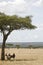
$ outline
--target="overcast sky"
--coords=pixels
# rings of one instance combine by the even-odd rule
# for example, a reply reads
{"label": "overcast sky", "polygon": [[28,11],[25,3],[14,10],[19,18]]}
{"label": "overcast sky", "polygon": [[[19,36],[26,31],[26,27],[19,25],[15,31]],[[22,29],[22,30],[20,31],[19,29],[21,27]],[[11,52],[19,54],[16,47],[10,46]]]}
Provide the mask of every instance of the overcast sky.
{"label": "overcast sky", "polygon": [[[14,31],[13,31],[9,36],[7,40],[9,42],[43,42],[43,0],[0,0],[0,12],[3,12],[7,14],[8,15],[13,15],[26,16],[32,15],[33,16],[32,20],[32,24],[36,25],[37,27],[37,29],[33,30],[24,30],[20,31],[22,30]],[[2,41],[2,34],[0,32],[0,41]]]}

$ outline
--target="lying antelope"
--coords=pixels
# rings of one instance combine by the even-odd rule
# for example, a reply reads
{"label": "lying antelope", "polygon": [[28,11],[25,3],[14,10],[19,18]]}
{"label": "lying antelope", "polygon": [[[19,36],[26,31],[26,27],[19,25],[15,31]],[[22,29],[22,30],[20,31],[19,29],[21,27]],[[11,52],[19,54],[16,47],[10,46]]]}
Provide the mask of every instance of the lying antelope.
{"label": "lying antelope", "polygon": [[15,56],[14,52],[12,56],[9,52],[8,56],[7,54],[5,55],[9,61],[12,57],[14,60]]}

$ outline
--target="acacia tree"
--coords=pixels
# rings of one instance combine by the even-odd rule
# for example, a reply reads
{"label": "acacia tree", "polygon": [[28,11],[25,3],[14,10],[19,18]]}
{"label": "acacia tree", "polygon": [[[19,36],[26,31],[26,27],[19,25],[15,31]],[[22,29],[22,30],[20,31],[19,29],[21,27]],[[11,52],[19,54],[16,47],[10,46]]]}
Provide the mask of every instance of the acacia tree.
{"label": "acacia tree", "polygon": [[2,47],[1,56],[1,60],[5,60],[5,43],[8,37],[13,30],[24,29],[28,28],[26,29],[33,29],[37,27],[31,24],[32,21],[30,16],[23,17],[19,17],[15,15],[10,16],[8,15],[3,14],[5,13],[0,13],[0,31],[3,35],[3,40]]}

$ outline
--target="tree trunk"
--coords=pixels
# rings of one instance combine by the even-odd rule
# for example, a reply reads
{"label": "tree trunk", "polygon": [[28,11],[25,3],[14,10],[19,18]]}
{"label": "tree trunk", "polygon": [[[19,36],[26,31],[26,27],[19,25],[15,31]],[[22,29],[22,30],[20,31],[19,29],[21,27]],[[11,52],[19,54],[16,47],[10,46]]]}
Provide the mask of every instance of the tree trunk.
{"label": "tree trunk", "polygon": [[9,35],[11,31],[9,29],[9,31],[6,35],[3,30],[3,41],[2,45],[1,56],[1,60],[5,60],[5,43],[7,39],[7,38]]}
{"label": "tree trunk", "polygon": [[2,47],[1,56],[1,60],[5,60],[5,43],[7,38],[6,35],[3,35],[3,40]]}

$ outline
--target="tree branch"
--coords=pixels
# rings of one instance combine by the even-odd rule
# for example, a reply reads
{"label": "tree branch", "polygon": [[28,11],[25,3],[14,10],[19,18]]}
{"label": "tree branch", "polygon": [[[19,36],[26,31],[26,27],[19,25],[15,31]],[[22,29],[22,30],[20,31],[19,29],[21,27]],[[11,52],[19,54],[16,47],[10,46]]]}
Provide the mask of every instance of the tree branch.
{"label": "tree branch", "polygon": [[7,36],[13,31],[9,31],[6,36]]}
{"label": "tree branch", "polygon": [[12,27],[10,27],[10,28],[6,36],[7,36],[13,31]]}

